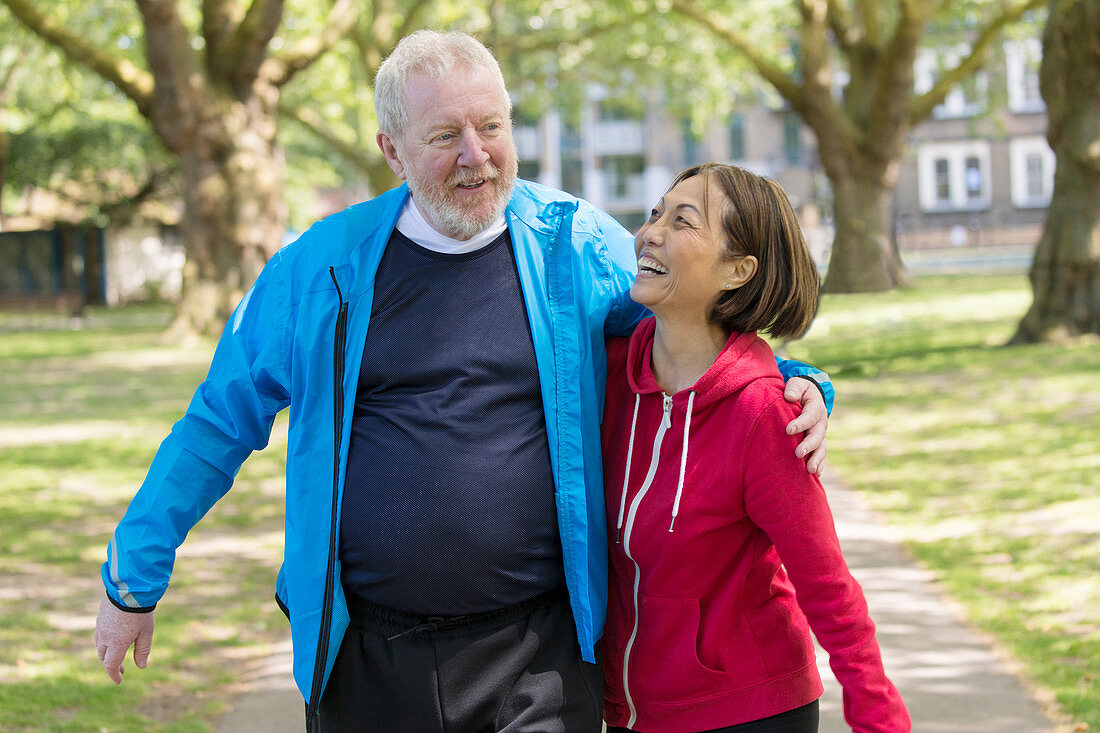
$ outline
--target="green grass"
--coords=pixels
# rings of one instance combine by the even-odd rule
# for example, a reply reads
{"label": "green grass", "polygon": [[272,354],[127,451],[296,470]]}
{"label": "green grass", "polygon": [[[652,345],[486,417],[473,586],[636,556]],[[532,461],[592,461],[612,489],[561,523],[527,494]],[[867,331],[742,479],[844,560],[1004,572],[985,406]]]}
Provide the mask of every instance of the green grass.
{"label": "green grass", "polygon": [[814,363],[831,374],[839,395],[830,428],[830,462],[844,481],[861,491],[906,536],[908,548],[938,576],[951,594],[965,604],[971,620],[994,636],[1025,665],[1031,680],[1052,691],[1063,713],[1100,731],[1100,380],[1100,340],[1086,339],[1073,344],[1004,346],[1031,300],[1023,275],[923,277],[912,290],[886,294],[826,297],[815,325],[804,339],[788,346],[790,356]]}
{"label": "green grass", "polygon": [[[969,616],[1023,662],[1031,679],[1052,691],[1065,714],[1100,731],[1100,360],[1100,342],[1003,347],[1030,300],[1022,275],[923,278],[913,290],[877,295],[827,297],[812,332],[788,351],[829,371],[840,393],[830,430],[830,462],[843,479],[866,495],[907,537],[909,548],[968,609]],[[206,731],[248,663],[286,635],[286,624],[270,598],[281,547],[284,425],[279,425],[269,449],[247,461],[232,492],[191,533],[160,611],[150,668],[129,670],[121,687],[110,685],[90,645],[91,628],[102,591],[98,574],[108,536],[140,481],[159,441],[184,408],[206,368],[213,344],[168,347],[158,340],[168,314],[160,308],[93,312],[77,331],[66,318],[0,315],[0,610],[0,731]]]}
{"label": "green grass", "polygon": [[182,412],[204,373],[214,345],[166,346],[159,340],[169,313],[161,307],[94,312],[80,324],[56,316],[0,316],[0,527],[0,731],[205,731],[243,677],[245,667],[285,637],[286,623],[272,600],[275,573],[282,550],[282,483],[285,424],[278,424],[270,449],[252,457],[239,476],[233,491],[195,528],[182,549],[169,592],[159,606],[150,667],[139,671],[129,659],[123,685],[112,686],[95,656],[90,637],[102,592],[99,573],[109,535],[141,480],[160,440]]}

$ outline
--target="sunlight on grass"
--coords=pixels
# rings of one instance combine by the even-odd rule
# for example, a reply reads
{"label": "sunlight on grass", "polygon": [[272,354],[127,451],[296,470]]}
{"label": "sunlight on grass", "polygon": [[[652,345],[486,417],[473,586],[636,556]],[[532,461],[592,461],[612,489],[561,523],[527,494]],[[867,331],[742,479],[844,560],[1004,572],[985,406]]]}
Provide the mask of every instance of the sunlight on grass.
{"label": "sunlight on grass", "polygon": [[1100,341],[1091,338],[1072,345],[1004,346],[1031,299],[1023,275],[923,278],[913,290],[871,295],[825,297],[819,318],[805,339],[787,345],[788,354],[828,370],[839,393],[830,429],[830,460],[846,482],[859,490],[901,530],[909,547],[966,606],[971,618],[1007,646],[1025,665],[1035,681],[1053,691],[1061,708],[1076,721],[1100,730],[1100,449],[1097,440],[1100,430]]}
{"label": "sunlight on grass", "polygon": [[130,660],[124,685],[113,687],[96,659],[90,638],[103,588],[98,574],[109,535],[141,481],[159,442],[185,408],[208,363],[213,343],[186,348],[162,346],[159,337],[169,314],[163,308],[96,312],[75,331],[69,319],[0,316],[0,406],[5,418],[0,430],[0,619],[0,729],[7,731],[206,731],[248,663],[285,637],[287,625],[272,600],[275,572],[282,553],[282,488],[286,427],[281,420],[272,436],[272,449],[254,456],[242,471],[233,490],[187,538],[169,592],[158,608],[156,636],[149,669],[137,670]]}
{"label": "sunlight on grass", "polygon": [[[286,623],[271,598],[282,545],[286,420],[278,421],[269,449],[250,458],[231,491],[195,529],[182,548],[170,590],[158,608],[156,641],[148,670],[129,669],[124,685],[112,687],[94,656],[89,637],[102,590],[99,573],[108,536],[140,481],[162,437],[182,412],[205,371],[212,343],[185,348],[160,344],[167,310],[94,311],[78,330],[68,318],[0,315],[0,526],[0,729],[7,731],[204,731],[252,662],[286,637]],[[811,333],[785,350],[830,372],[839,395],[830,430],[830,461],[846,482],[861,491],[905,537],[909,548],[966,607],[970,618],[1007,647],[1071,717],[1100,731],[1100,573],[1100,342],[1003,347],[1030,298],[1022,275],[922,278],[915,289],[884,294],[827,297]]]}

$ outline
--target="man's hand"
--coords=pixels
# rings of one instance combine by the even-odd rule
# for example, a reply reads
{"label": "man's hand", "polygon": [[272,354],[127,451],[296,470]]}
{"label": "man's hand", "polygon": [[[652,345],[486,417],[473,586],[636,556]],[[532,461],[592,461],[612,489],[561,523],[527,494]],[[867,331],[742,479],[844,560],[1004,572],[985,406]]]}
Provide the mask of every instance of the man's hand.
{"label": "man's hand", "polygon": [[801,415],[789,423],[786,428],[788,436],[804,431],[805,436],[796,449],[796,457],[807,457],[807,471],[818,475],[823,467],[827,450],[825,440],[828,418],[825,402],[819,389],[807,379],[795,377],[786,382],[784,396],[787,401],[799,403],[802,408]]}
{"label": "man's hand", "polygon": [[104,597],[99,608],[94,639],[99,659],[103,664],[109,677],[116,685],[120,683],[124,672],[123,662],[130,645],[134,646],[133,658],[137,668],[146,668],[151,649],[154,626],[154,612],[138,613],[125,612],[115,607],[109,599]]}

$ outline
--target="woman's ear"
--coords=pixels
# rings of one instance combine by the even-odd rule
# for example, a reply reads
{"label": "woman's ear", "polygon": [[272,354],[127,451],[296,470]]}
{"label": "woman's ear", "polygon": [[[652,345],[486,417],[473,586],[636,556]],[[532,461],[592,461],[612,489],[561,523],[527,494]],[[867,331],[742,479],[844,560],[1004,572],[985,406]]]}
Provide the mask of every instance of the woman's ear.
{"label": "woman's ear", "polygon": [[751,255],[744,255],[725,263],[723,268],[725,276],[723,290],[730,290],[736,289],[744,285],[752,279],[758,270],[758,261],[756,257]]}

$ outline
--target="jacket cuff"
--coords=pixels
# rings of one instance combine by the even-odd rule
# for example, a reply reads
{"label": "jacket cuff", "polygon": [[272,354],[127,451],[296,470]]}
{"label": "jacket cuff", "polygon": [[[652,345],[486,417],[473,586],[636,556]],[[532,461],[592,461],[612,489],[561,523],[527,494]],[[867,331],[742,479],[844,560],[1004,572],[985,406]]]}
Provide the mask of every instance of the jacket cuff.
{"label": "jacket cuff", "polygon": [[815,379],[813,375],[807,374],[805,375],[795,375],[791,377],[791,379],[800,378],[811,382],[818,390],[821,394],[822,398],[826,405],[827,414],[831,414],[832,404],[831,395],[827,393],[823,384],[816,379]]}
{"label": "jacket cuff", "polygon": [[129,613],[151,613],[156,607],[156,603],[148,607],[140,607],[136,608],[125,606],[117,601],[107,593],[106,596],[113,605],[120,610]]}

